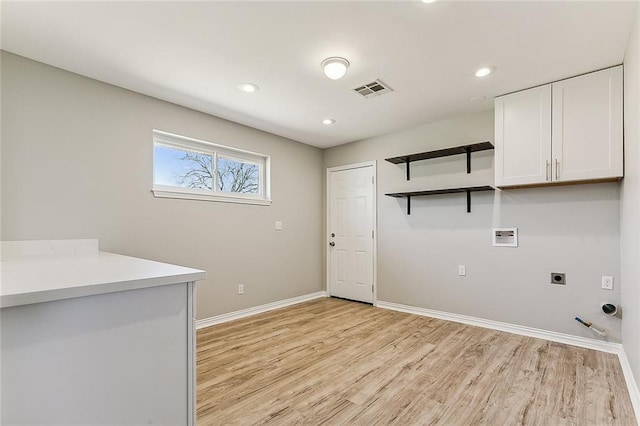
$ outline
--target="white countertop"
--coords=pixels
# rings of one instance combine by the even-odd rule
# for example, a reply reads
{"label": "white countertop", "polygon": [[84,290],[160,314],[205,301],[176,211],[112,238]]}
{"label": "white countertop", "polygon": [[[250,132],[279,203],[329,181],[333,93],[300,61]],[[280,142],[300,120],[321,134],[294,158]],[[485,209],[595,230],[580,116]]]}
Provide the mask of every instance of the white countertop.
{"label": "white countertop", "polygon": [[205,272],[200,270],[136,258],[105,252],[93,252],[40,254],[10,257],[0,261],[0,308],[115,292],[201,280],[205,279]]}

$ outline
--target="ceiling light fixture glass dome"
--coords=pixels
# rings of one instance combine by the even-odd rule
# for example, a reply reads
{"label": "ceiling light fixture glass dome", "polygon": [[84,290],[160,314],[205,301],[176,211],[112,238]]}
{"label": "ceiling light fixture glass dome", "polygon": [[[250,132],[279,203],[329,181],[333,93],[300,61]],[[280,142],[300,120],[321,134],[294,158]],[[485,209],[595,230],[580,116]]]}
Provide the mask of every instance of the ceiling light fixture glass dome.
{"label": "ceiling light fixture glass dome", "polygon": [[331,57],[322,61],[321,66],[326,77],[333,80],[337,80],[341,78],[345,75],[348,68],[350,64],[348,60],[344,58],[340,57]]}

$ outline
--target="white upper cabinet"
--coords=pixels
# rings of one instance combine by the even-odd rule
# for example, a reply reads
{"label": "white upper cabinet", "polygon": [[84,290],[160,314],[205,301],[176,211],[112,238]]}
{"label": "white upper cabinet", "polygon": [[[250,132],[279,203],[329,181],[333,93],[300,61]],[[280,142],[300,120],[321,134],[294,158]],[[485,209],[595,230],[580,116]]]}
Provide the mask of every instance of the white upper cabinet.
{"label": "white upper cabinet", "polygon": [[623,109],[622,66],[619,66],[496,98],[495,105],[495,186],[515,186],[618,179],[623,176]]}
{"label": "white upper cabinet", "polygon": [[553,128],[552,135],[552,158],[554,162],[554,180],[559,181],[573,181],[589,179],[599,179],[623,176],[623,81],[622,66],[616,67],[558,82],[553,84],[552,103]]}
{"label": "white upper cabinet", "polygon": [[496,98],[495,105],[495,186],[503,186],[535,184],[549,180],[549,159],[551,151],[551,85],[546,85]]}

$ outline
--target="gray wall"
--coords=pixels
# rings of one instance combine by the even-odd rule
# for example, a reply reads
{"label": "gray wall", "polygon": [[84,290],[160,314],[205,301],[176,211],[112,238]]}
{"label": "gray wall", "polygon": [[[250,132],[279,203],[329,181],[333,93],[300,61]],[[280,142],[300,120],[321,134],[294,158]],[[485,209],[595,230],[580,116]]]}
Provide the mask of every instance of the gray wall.
{"label": "gray wall", "polygon": [[[2,235],[4,240],[99,238],[101,250],[205,269],[208,279],[198,286],[198,319],[322,290],[322,152],[315,148],[87,78],[4,52],[2,56]],[[272,206],[260,206],[173,199],[155,199],[150,192],[152,181],[152,132],[153,128],[271,155]],[[274,231],[275,220],[284,221],[284,231]],[[237,284],[245,284],[245,295],[237,295]]]}
{"label": "gray wall", "polygon": [[[474,153],[472,175],[464,173],[464,157],[451,157],[414,164],[412,181],[404,180],[404,168],[384,161],[386,157],[476,141],[493,140],[493,112],[489,110],[341,146],[324,151],[99,82],[3,52],[2,57],[2,230],[4,239],[99,238],[103,250],[207,269],[209,279],[198,287],[198,318],[203,318],[321,290],[323,286],[323,186],[326,167],[377,159],[378,169],[378,299],[589,337],[595,336],[572,319],[578,314],[607,330],[612,341],[620,340],[620,319],[603,316],[598,310],[601,302],[619,302],[620,278],[620,199],[618,183],[501,191],[473,194],[471,214],[466,214],[464,194],[414,199],[411,216],[406,216],[404,200],[385,197],[383,193],[403,190],[493,183],[493,153]],[[154,128],[272,155],[272,207],[152,198],[151,192],[151,132]],[[520,248],[492,248],[490,236],[493,225],[520,228]],[[568,285],[559,287],[548,283],[550,272],[566,272]],[[615,275],[615,291],[600,290],[600,275]],[[457,276],[457,264],[467,265],[467,277]],[[274,231],[275,220],[284,221],[284,231]],[[245,296],[236,295],[237,284],[245,284]]]}
{"label": "gray wall", "polygon": [[640,384],[640,230],[640,87],[640,7],[636,13],[636,21],[630,40],[625,59],[624,85],[625,111],[625,177],[622,183],[621,196],[621,258],[623,319],[622,332],[624,347],[632,368],[636,381]]}
{"label": "gray wall", "polygon": [[[406,216],[406,201],[384,196],[386,192],[488,184],[493,184],[493,151],[473,154],[471,175],[466,174],[464,156],[430,160],[412,164],[412,181],[406,182],[404,167],[383,161],[386,157],[494,139],[493,110],[486,110],[452,120],[426,125],[325,150],[324,165],[328,167],[373,160],[377,160],[378,222],[378,300],[467,315],[592,338],[597,336],[573,320],[576,315],[591,321],[608,332],[610,341],[620,341],[620,319],[607,317],[599,311],[601,302],[618,303],[620,286],[619,183],[614,183],[510,190],[472,194],[472,213],[466,213],[465,194],[413,198],[411,216]],[[516,248],[492,248],[491,231],[492,226],[518,227],[520,247]],[[567,286],[549,284],[551,271],[567,273]],[[601,275],[614,275],[614,292],[600,289]],[[466,264],[466,277],[458,276],[458,264]]]}

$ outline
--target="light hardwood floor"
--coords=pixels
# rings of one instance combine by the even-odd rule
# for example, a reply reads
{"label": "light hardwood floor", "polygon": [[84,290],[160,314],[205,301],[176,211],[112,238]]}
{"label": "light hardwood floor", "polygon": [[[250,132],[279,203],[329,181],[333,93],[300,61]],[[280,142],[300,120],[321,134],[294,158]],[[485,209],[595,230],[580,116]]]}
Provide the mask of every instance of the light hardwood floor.
{"label": "light hardwood floor", "polygon": [[517,335],[376,308],[365,304],[325,298],[199,330],[197,334],[197,425],[307,424],[352,425],[394,424],[407,425],[635,425],[636,421],[617,356],[609,354]]}

